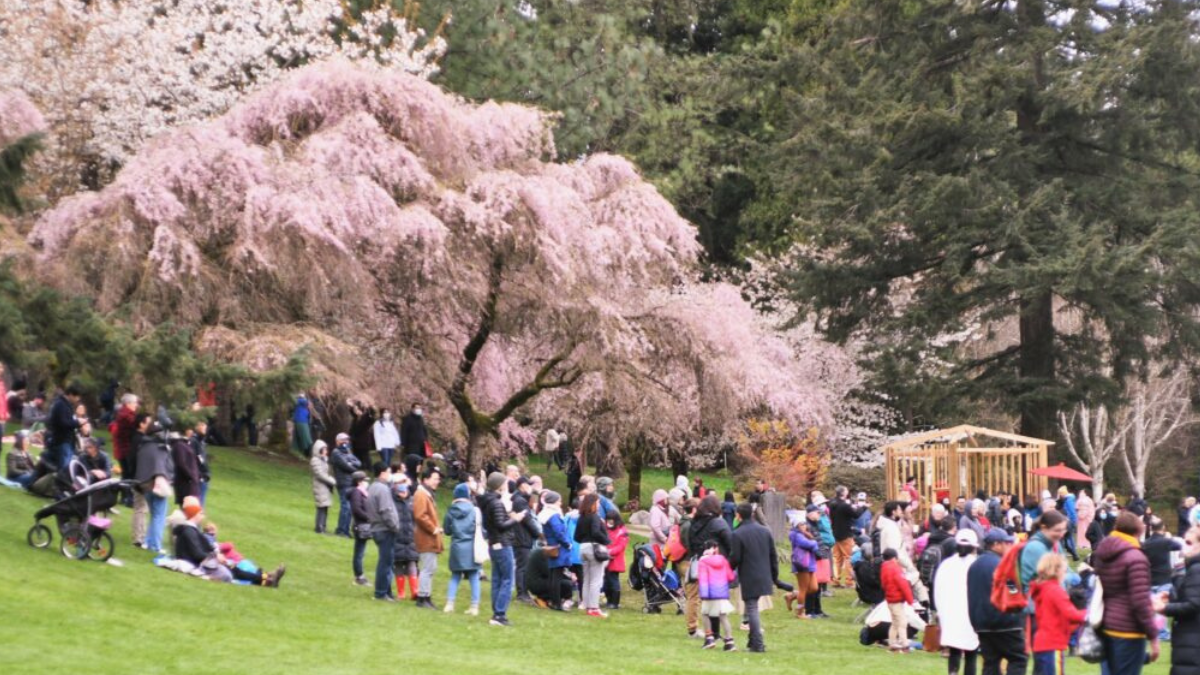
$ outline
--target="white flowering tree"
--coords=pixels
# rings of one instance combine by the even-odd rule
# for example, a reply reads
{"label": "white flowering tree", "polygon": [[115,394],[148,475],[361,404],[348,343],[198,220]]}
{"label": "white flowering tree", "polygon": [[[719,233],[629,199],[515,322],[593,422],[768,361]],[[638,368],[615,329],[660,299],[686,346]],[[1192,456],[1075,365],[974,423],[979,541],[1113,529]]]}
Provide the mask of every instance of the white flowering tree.
{"label": "white flowering tree", "polygon": [[48,190],[53,195],[70,194],[83,183],[96,188],[150,138],[173,126],[205,119],[224,112],[245,95],[275,81],[291,68],[337,56],[428,78],[446,47],[440,36],[427,37],[413,26],[412,8],[398,13],[385,1],[374,9],[352,12],[342,0],[238,0],[230,3],[199,0],[6,0],[0,4],[0,86],[23,90],[46,114],[51,134],[45,168],[52,180]]}

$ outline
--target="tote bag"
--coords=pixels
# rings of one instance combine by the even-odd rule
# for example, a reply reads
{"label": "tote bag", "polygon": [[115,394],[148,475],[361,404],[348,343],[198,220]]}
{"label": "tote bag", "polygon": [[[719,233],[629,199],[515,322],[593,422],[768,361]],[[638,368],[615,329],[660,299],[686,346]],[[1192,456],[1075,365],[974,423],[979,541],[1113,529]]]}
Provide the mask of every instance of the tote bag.
{"label": "tote bag", "polygon": [[475,508],[475,519],[474,550],[473,555],[475,563],[481,565],[488,561],[490,557],[487,542],[483,535],[482,528],[482,515],[480,509]]}

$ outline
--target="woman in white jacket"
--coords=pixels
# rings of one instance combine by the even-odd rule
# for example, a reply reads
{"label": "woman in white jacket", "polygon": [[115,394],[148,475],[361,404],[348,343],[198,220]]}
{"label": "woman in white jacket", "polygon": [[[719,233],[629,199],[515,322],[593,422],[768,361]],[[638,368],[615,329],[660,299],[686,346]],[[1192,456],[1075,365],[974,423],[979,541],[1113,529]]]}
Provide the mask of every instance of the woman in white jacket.
{"label": "woman in white jacket", "polygon": [[376,421],[372,427],[376,450],[380,453],[382,462],[390,467],[394,450],[402,445],[399,432],[393,421],[391,411],[385,408],[381,412],[380,418]]}
{"label": "woman in white jacket", "polygon": [[977,653],[979,641],[970,621],[967,597],[967,576],[968,570],[977,557],[978,537],[972,529],[959,530],[956,536],[956,555],[945,560],[939,565],[934,576],[934,601],[941,633],[940,638],[942,647],[949,649],[948,671],[949,675],[958,675],[961,663],[965,675],[975,675]]}

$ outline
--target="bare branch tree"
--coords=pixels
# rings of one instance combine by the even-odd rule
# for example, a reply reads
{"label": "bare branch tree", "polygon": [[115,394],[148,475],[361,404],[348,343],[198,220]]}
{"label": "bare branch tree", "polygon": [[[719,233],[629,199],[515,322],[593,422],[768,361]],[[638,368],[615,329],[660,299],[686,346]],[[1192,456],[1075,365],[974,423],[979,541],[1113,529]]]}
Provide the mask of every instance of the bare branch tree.
{"label": "bare branch tree", "polygon": [[1120,416],[1124,419],[1120,457],[1133,490],[1140,496],[1145,496],[1146,469],[1154,452],[1166,444],[1177,431],[1197,421],[1192,409],[1189,375],[1185,370],[1175,370],[1169,374],[1150,378],[1145,381],[1136,380],[1128,385],[1129,404],[1121,410]]}
{"label": "bare branch tree", "polygon": [[1092,488],[1094,500],[1101,500],[1104,493],[1105,467],[1122,446],[1121,441],[1128,427],[1116,428],[1111,420],[1106,406],[1102,405],[1093,408],[1085,403],[1078,403],[1069,414],[1060,411],[1058,415],[1061,433],[1066,441],[1066,448],[1070,458],[1093,479]]}

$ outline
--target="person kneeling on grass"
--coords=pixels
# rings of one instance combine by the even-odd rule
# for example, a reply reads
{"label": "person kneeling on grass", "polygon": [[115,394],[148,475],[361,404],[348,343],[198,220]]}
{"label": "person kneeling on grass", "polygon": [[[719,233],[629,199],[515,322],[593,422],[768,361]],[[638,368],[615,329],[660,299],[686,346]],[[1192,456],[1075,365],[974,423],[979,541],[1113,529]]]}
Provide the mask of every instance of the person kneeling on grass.
{"label": "person kneeling on grass", "polygon": [[[282,564],[272,573],[265,573],[251,562],[243,559],[238,555],[236,561],[222,553],[215,541],[217,527],[210,523],[208,527],[211,536],[200,531],[200,524],[205,514],[198,498],[190,496],[185,498],[182,508],[183,521],[173,527],[173,536],[175,543],[175,559],[187,562],[199,570],[205,579],[223,582],[242,581],[254,585],[277,587],[287,569]],[[228,551],[233,551],[231,544]]]}

